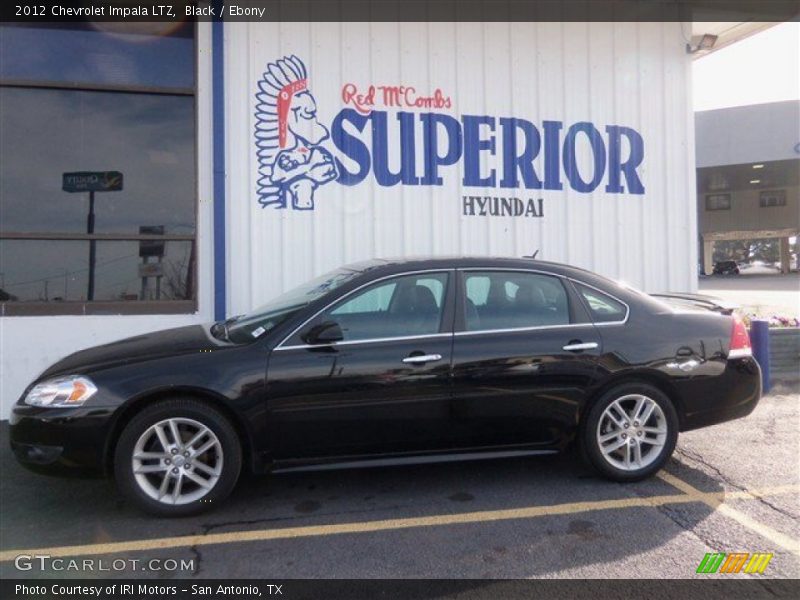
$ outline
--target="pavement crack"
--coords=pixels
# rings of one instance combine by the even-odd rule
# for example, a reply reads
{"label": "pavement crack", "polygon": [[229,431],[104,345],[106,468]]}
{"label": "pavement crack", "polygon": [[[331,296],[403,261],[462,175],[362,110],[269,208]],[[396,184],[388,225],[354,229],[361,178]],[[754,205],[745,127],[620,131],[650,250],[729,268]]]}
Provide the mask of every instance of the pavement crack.
{"label": "pavement crack", "polygon": [[202,569],[201,564],[203,560],[203,556],[202,553],[197,545],[193,545],[189,547],[189,549],[193,556],[193,569],[191,575],[195,576],[199,575]]}
{"label": "pavement crack", "polygon": [[238,520],[226,521],[218,523],[208,523],[200,525],[203,530],[202,535],[206,535],[214,530],[226,527],[246,526],[289,521],[304,520],[311,518],[338,516],[347,515],[369,513],[383,511],[394,511],[403,508],[401,505],[392,505],[366,509],[336,511],[324,513],[316,513],[306,516],[285,516],[264,518],[247,520]]}
{"label": "pavement crack", "polygon": [[[682,530],[687,532],[692,535],[702,543],[709,549],[714,550],[724,546],[722,541],[708,535],[703,535],[694,528],[700,523],[693,521],[688,515],[684,515],[679,508],[664,504],[654,506],[655,510],[673,522]],[[634,494],[641,498],[648,498],[648,495],[640,493],[634,489]]]}
{"label": "pavement crack", "polygon": [[676,448],[675,453],[679,456],[695,462],[701,465],[715,474],[723,483],[740,491],[752,495],[752,498],[775,511],[791,519],[795,520],[799,517],[790,511],[774,503],[765,497],[753,494],[747,488],[747,487],[732,480],[717,467],[706,461],[699,453],[683,448]]}

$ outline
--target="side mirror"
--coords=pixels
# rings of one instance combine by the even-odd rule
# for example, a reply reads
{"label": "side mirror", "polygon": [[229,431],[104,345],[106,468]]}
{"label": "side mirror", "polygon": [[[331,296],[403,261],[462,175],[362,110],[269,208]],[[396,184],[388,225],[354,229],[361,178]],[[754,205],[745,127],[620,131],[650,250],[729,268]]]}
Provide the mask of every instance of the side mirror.
{"label": "side mirror", "polygon": [[330,344],[344,340],[343,332],[339,324],[334,321],[326,321],[312,327],[304,336],[306,343],[314,345],[319,344]]}

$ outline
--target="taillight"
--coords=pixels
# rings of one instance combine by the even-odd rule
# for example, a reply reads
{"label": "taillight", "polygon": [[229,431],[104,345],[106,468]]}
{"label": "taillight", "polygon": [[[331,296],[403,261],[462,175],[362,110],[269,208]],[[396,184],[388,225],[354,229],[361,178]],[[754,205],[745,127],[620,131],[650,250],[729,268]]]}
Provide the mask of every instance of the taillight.
{"label": "taillight", "polygon": [[749,335],[744,323],[739,315],[733,314],[733,325],[730,342],[730,349],[728,354],[728,358],[738,358],[752,356],[752,352]]}

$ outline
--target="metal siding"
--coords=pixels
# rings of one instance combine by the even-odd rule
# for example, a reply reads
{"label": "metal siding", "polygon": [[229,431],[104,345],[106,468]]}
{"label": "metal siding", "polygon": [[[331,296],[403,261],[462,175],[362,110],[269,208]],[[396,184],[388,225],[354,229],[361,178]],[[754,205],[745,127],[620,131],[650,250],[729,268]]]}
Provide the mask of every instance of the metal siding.
{"label": "metal siding", "polygon": [[[690,65],[679,23],[225,23],[226,123],[228,226],[228,299],[230,315],[246,311],[295,284],[341,264],[372,257],[431,254],[522,255],[540,249],[540,258],[576,264],[651,290],[692,290],[696,288],[696,232],[693,128],[690,101]],[[445,170],[445,186],[379,186],[371,172],[363,182],[353,187],[332,183],[317,188],[315,211],[278,210],[259,206],[256,194],[258,167],[254,142],[256,84],[267,64],[290,53],[300,56],[309,70],[309,88],[317,102],[319,120],[327,126],[344,105],[340,94],[343,84],[414,85],[421,95],[438,88],[455,100],[451,109],[412,109],[416,112],[442,112],[459,119],[463,114],[526,118],[541,130],[543,120],[563,121],[561,140],[573,122],[592,121],[606,139],[605,125],[621,125],[635,128],[644,137],[645,157],[639,170],[646,194],[605,194],[606,177],[591,195],[570,190],[562,171],[564,191],[485,189],[487,195],[545,198],[544,218],[462,216],[461,194],[479,193],[479,189],[462,187],[463,159]],[[389,109],[390,166],[399,166],[395,109]],[[495,167],[498,180],[502,177],[501,147],[494,156],[482,153],[482,174]],[[587,142],[581,139],[577,160],[580,173],[591,174],[592,164]],[[420,127],[417,122],[416,161],[418,173],[423,162]],[[538,176],[544,177],[542,152],[534,161]],[[325,146],[352,168],[328,140]],[[496,142],[500,147],[499,124],[496,120]],[[369,123],[361,136],[368,140]]]}

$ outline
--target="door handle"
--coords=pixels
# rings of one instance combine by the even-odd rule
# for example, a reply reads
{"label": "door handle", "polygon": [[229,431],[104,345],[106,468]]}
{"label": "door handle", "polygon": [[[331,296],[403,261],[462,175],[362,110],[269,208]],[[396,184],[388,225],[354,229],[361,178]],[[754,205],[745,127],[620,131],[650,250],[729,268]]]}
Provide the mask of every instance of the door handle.
{"label": "door handle", "polygon": [[439,354],[427,354],[425,355],[420,355],[410,356],[403,359],[402,358],[402,362],[408,364],[418,364],[438,361],[442,359],[442,356]]}
{"label": "door handle", "polygon": [[598,343],[594,342],[585,342],[587,343],[580,342],[570,343],[562,347],[564,351],[580,351],[594,349],[598,348]]}

